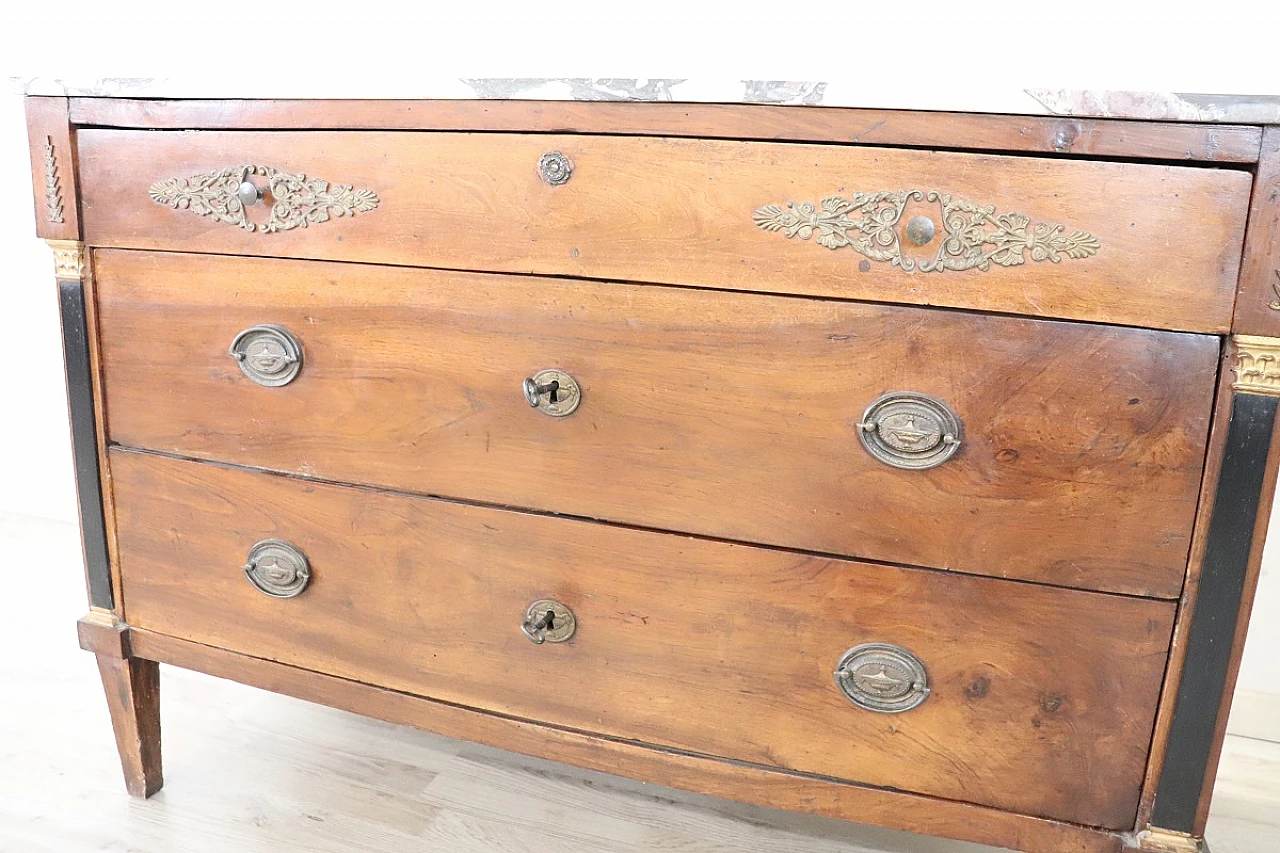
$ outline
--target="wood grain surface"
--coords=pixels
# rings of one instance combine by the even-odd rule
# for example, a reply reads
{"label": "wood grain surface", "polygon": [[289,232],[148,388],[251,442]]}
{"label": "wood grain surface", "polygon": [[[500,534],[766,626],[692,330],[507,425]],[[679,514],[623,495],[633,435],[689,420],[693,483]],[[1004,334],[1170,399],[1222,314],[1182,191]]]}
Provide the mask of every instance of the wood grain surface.
{"label": "wood grain surface", "polygon": [[[335,264],[100,251],[95,253],[109,437],[122,444],[327,478],[742,540],[1079,587],[1174,598],[1180,594],[1200,482],[1219,346],[1213,337],[791,298]],[[872,458],[859,442],[857,426],[868,404],[887,391],[925,392],[947,402],[965,424],[959,455],[931,471],[899,470]],[[227,350],[236,333],[258,323],[281,323],[297,335],[305,352],[302,373],[288,386],[264,389],[244,377]],[[564,368],[583,385],[584,403],[569,418],[552,419],[528,407],[520,388],[523,378],[547,366]]]}
{"label": "wood grain surface", "polygon": [[[1222,332],[1230,329],[1251,175],[1223,169],[826,145],[607,136],[384,132],[175,132],[84,129],[78,133],[84,237],[93,245],[265,256],[312,258],[589,277],[935,305],[1193,331]],[[752,216],[760,206],[818,202],[826,197],[900,190],[934,191],[1031,220],[1028,228],[1055,226],[1092,233],[1101,244],[1094,257],[1036,262],[1020,248],[1010,250],[1026,262],[982,271],[914,272],[843,249],[758,228]],[[378,209],[277,233],[254,232],[153,201],[147,191],[156,181],[188,177],[251,163],[378,193]],[[540,157],[555,149],[575,164],[569,183],[552,188],[537,174]],[[938,233],[927,247],[904,256],[934,254],[945,238],[940,204],[919,204],[911,215],[931,215]],[[991,219],[978,228],[994,234],[1002,228]],[[251,209],[251,216],[266,222],[265,205]]]}
{"label": "wood grain surface", "polygon": [[109,710],[127,790],[132,797],[147,798],[159,791],[163,784],[160,731],[159,669],[157,662],[135,658],[122,658],[107,654],[96,654],[96,658]]}
{"label": "wood grain surface", "polygon": [[756,104],[747,105],[507,100],[158,100],[115,98],[70,98],[71,119],[74,123],[102,127],[169,129],[362,129],[539,132],[710,137],[767,140],[830,142],[954,149],[958,148],[1161,160],[1253,163],[1257,161],[1262,129],[1252,126],[980,114]]}
{"label": "wood grain surface", "polygon": [[[1171,603],[820,558],[315,483],[117,450],[113,454],[126,615],[131,626],[457,704],[610,736],[1113,829],[1133,827],[1175,609]],[[904,646],[924,662],[932,693],[920,707],[895,716],[854,708],[835,687],[831,673],[845,650],[868,641]],[[250,546],[264,538],[285,538],[307,553],[314,579],[300,597],[282,601],[259,594],[240,570]],[[568,644],[533,646],[518,627],[530,602],[546,597],[563,601],[577,615],[578,631]]]}
{"label": "wood grain surface", "polygon": [[[700,804],[722,817],[740,810],[725,799],[789,810],[774,823],[769,812],[753,810],[741,817],[752,827],[797,827],[795,812],[1038,853],[1121,853],[1121,837],[1111,832],[898,791],[883,790],[597,736],[464,708],[136,629],[132,641],[152,659],[278,693],[473,742],[650,783],[640,790],[658,799],[652,819],[668,830],[678,821],[696,838],[672,843],[671,850],[718,851],[725,849],[791,851],[785,839],[770,831],[766,837],[723,838],[680,815],[675,789],[707,793],[718,798]],[[619,780],[608,788],[585,773],[551,765],[528,766],[528,760],[507,756],[505,762],[527,768],[516,786],[495,784],[488,790],[455,791],[445,805],[496,811],[542,842],[549,824],[575,826],[574,849],[617,851],[617,821],[608,830],[592,832],[586,825],[588,815],[609,814]],[[300,760],[333,755],[358,763],[359,770],[341,767],[333,775],[343,779],[369,771],[382,780],[388,762],[401,771],[390,778],[410,782],[423,771],[423,749],[414,749],[407,734],[380,727],[354,757],[337,736],[338,748],[316,747]],[[299,724],[293,737],[265,737],[252,758],[252,766],[267,774],[281,763],[273,753],[277,746],[322,739],[312,713],[267,718],[278,724]],[[888,849],[938,853],[996,853],[988,848],[938,844],[923,837],[857,844],[848,853],[871,853]],[[446,848],[492,852],[492,834],[475,827],[454,830]],[[427,808],[415,797],[412,808],[399,810],[368,828],[385,836]],[[367,758],[391,738],[414,757],[409,769],[404,758],[389,761]],[[819,836],[801,839],[795,852],[829,849]],[[827,832],[867,834],[864,828],[826,826]],[[531,821],[515,800],[548,816]],[[561,799],[551,787],[558,780],[572,784]],[[627,850],[654,850],[652,839],[643,839]],[[359,789],[379,804],[386,799],[382,791]],[[434,805],[444,797],[434,789],[421,798]],[[207,757],[205,762],[229,757],[221,748]],[[337,780],[323,777],[325,793],[333,790]],[[303,799],[294,807],[305,815],[309,800]],[[458,744],[471,753],[488,749]],[[192,678],[184,673],[174,673],[173,680]],[[497,756],[486,756],[491,765],[503,760]],[[352,728],[370,724],[351,719]]]}
{"label": "wood grain surface", "polygon": [[[64,97],[28,97],[24,99],[30,158],[36,234],[42,239],[80,240],[80,231],[76,153],[68,113],[68,99]],[[51,177],[48,157],[53,161],[52,180],[55,209],[51,211],[49,206]]]}
{"label": "wood grain surface", "polygon": [[1265,130],[1253,192],[1233,328],[1236,333],[1280,337],[1280,126],[1271,126]]}

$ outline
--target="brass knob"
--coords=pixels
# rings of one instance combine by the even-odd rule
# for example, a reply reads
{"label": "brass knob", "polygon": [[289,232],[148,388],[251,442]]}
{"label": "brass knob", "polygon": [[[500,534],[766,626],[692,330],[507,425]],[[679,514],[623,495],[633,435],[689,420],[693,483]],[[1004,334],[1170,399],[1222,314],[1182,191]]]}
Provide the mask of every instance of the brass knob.
{"label": "brass knob", "polygon": [[853,704],[863,709],[883,713],[900,713],[913,709],[925,701],[929,694],[927,673],[920,659],[902,647],[886,643],[868,643],[850,648],[841,658],[833,674],[837,687]]}
{"label": "brass knob", "polygon": [[297,376],[302,366],[302,349],[298,340],[283,326],[272,324],[261,324],[242,331],[235,337],[228,352],[236,361],[244,375],[256,383],[268,387],[285,386]]}
{"label": "brass knob", "polygon": [[264,539],[253,545],[242,568],[247,578],[258,590],[271,597],[284,599],[298,596],[308,584],[311,576],[309,562],[304,553],[294,545],[280,539]]}
{"label": "brass knob", "polygon": [[933,240],[936,230],[934,223],[930,218],[922,215],[913,218],[906,224],[905,233],[908,240],[918,246],[924,246]]}
{"label": "brass knob", "polygon": [[565,155],[558,151],[552,151],[543,155],[539,162],[539,174],[545,182],[552,186],[558,186],[567,182],[571,177],[573,170],[573,164]]}
{"label": "brass knob", "polygon": [[265,190],[260,188],[250,181],[244,180],[239,185],[236,193],[236,197],[243,206],[251,206],[257,203],[263,199],[265,195]]}
{"label": "brass knob", "polygon": [[944,463],[959,450],[962,439],[962,425],[957,415],[943,402],[927,395],[913,392],[893,392],[877,399],[868,408],[858,426],[859,440],[872,456],[894,467],[912,470],[928,469]]}
{"label": "brass knob", "polygon": [[555,600],[546,599],[533,602],[527,609],[520,627],[525,636],[533,643],[539,645],[547,642],[554,643],[561,643],[570,639],[576,631],[576,619],[570,608]]}
{"label": "brass knob", "polygon": [[265,189],[259,187],[250,180],[250,176],[254,170],[253,167],[244,167],[241,174],[241,181],[237,187],[236,198],[242,205],[246,207],[254,205],[263,199],[265,195]]}
{"label": "brass knob", "polygon": [[553,417],[564,417],[573,413],[578,407],[581,401],[581,390],[579,384],[568,374],[558,369],[543,369],[522,381],[522,389],[526,402],[543,413]]}

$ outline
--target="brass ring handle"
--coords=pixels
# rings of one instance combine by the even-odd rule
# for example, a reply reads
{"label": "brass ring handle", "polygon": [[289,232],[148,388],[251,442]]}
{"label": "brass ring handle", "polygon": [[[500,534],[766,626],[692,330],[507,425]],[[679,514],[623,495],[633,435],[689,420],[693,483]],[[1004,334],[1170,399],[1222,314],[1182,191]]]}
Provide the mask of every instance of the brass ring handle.
{"label": "brass ring handle", "polygon": [[581,401],[581,388],[575,379],[564,371],[557,369],[544,369],[523,380],[522,389],[525,400],[530,406],[551,417],[565,417],[575,412]]}
{"label": "brass ring handle", "polygon": [[263,539],[251,547],[245,564],[241,567],[247,579],[261,592],[271,597],[285,599],[300,595],[310,581],[311,573],[309,562],[304,553],[291,543],[277,539]]}
{"label": "brass ring handle", "polygon": [[859,439],[866,450],[875,458],[894,467],[911,470],[923,470],[941,465],[957,453],[962,443],[962,423],[954,411],[944,402],[928,395],[916,392],[893,392],[884,395],[872,402],[857,425]]}
{"label": "brass ring handle", "polygon": [[534,644],[541,645],[547,642],[554,643],[563,643],[572,637],[576,630],[576,618],[570,609],[560,602],[550,599],[534,601],[527,609],[520,627],[524,635]]}
{"label": "brass ring handle", "polygon": [[925,701],[930,693],[927,673],[921,660],[902,647],[886,643],[867,643],[848,649],[841,658],[834,672],[835,685],[847,699],[859,708],[880,713],[900,713],[913,709]]}
{"label": "brass ring handle", "polygon": [[283,326],[272,324],[261,324],[242,331],[234,339],[229,349],[229,355],[235,359],[243,374],[257,384],[267,387],[278,387],[290,383],[301,371],[303,354],[301,345],[297,338]]}

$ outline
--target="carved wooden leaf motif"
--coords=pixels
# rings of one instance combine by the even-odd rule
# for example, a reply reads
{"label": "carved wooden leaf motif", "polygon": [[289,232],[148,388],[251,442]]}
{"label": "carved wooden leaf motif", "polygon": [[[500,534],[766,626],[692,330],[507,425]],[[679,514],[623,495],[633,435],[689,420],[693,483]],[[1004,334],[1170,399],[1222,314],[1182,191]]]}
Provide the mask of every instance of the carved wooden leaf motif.
{"label": "carved wooden leaf motif", "polygon": [[[1065,226],[1042,223],[1032,224],[1028,216],[1014,212],[997,214],[994,206],[984,206],[937,191],[910,190],[852,194],[849,198],[827,197],[818,204],[792,202],[762,206],[753,213],[756,225],[765,230],[805,240],[815,237],[817,243],[830,249],[849,247],[872,260],[887,261],[907,271],[989,270],[991,265],[1010,266],[1024,264],[1026,260],[1060,262],[1062,258],[1081,259],[1097,254],[1101,242],[1091,233],[1077,230],[1065,234]],[[943,231],[935,258],[921,261],[902,256],[898,225],[908,201],[922,201],[939,204]]]}
{"label": "carved wooden leaf motif", "polygon": [[[355,189],[349,185],[332,185],[327,181],[279,171],[269,166],[248,165],[218,170],[185,178],[172,178],[156,182],[150,188],[150,197],[156,202],[242,228],[249,232],[270,233],[308,227],[331,219],[374,210],[381,201],[373,190]],[[237,194],[240,184],[250,176],[265,176],[273,202],[266,224],[249,222],[243,204]]]}

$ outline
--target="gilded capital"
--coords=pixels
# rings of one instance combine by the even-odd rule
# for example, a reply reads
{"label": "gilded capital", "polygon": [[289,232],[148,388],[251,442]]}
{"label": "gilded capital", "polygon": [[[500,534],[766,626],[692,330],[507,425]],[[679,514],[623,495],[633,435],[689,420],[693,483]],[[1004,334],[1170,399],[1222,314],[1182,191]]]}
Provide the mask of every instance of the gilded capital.
{"label": "gilded capital", "polygon": [[1232,388],[1239,392],[1274,396],[1280,396],[1280,338],[1246,335],[1237,335],[1232,337],[1236,348],[1236,364],[1232,369],[1236,376]]}
{"label": "gilded capital", "polygon": [[56,277],[60,280],[82,280],[85,267],[85,249],[84,244],[78,241],[56,240],[46,240],[53,252]]}

